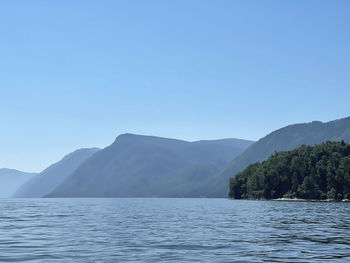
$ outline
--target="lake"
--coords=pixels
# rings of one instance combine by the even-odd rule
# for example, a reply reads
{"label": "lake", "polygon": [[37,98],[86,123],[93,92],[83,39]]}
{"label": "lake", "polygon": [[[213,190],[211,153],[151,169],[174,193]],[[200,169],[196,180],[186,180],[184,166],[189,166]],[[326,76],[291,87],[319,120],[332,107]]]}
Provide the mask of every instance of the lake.
{"label": "lake", "polygon": [[228,200],[224,199],[204,199],[112,198],[90,199],[0,199],[0,262],[216,262],[350,262],[350,203],[298,202]]}

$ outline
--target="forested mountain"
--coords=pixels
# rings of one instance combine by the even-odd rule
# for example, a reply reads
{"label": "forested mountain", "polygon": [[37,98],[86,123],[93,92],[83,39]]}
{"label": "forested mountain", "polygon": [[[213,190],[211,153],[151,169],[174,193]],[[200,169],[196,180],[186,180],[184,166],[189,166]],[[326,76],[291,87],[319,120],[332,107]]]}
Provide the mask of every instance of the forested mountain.
{"label": "forested mountain", "polygon": [[39,174],[32,178],[24,184],[14,193],[13,197],[42,197],[50,192],[65,179],[70,175],[88,158],[99,150],[98,148],[88,148],[84,149],[80,149],[69,154],[64,157],[63,159],[47,168]]}
{"label": "forested mountain", "polygon": [[328,141],[341,141],[350,142],[350,117],[324,123],[322,122],[316,121],[309,123],[297,124],[288,126],[275,131],[266,136],[251,146],[245,151],[234,159],[224,170],[207,185],[203,189],[210,189],[207,195],[213,197],[226,197],[229,191],[228,184],[230,178],[244,169],[249,165],[253,163],[266,160],[269,156],[275,152],[292,150],[304,144],[307,145],[313,145]]}
{"label": "forested mountain", "polygon": [[35,173],[27,173],[12,169],[11,169],[4,168],[0,169],[0,198],[6,198],[12,196],[17,189],[23,184],[37,174]]}
{"label": "forested mountain", "polygon": [[231,160],[254,142],[235,139],[228,139],[209,141],[188,142],[180,140],[130,134],[124,134],[117,137],[114,143],[95,154],[84,163],[60,185],[50,193],[48,197],[149,197],[153,196],[176,197],[199,196],[203,184],[207,182]]}
{"label": "forested mountain", "polygon": [[343,141],[341,142],[329,142],[314,146],[303,146],[291,151],[276,153],[262,163],[256,163],[249,166],[243,171],[230,180],[230,189],[229,196],[236,199],[272,199],[285,197],[286,198],[321,199],[330,199],[335,200],[350,199],[350,145]]}

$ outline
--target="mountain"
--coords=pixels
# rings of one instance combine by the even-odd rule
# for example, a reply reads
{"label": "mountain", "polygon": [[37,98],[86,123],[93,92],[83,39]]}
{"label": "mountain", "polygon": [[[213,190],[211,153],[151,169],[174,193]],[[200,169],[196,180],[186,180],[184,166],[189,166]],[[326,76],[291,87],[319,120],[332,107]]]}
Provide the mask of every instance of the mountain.
{"label": "mountain", "polygon": [[55,187],[61,183],[70,175],[85,161],[91,156],[100,150],[97,148],[87,148],[85,149],[80,149],[69,154],[64,157],[63,159],[47,168],[39,174],[32,178],[24,184],[14,193],[13,197],[21,198],[24,197],[31,198],[38,197],[42,197],[46,195],[52,191]]}
{"label": "mountain", "polygon": [[12,169],[3,168],[1,169],[0,170],[0,197],[2,198],[6,198],[12,196],[15,191],[23,184],[37,174],[33,173],[27,173]]}
{"label": "mountain", "polygon": [[243,153],[238,156],[220,173],[207,185],[203,188],[208,189],[211,185],[211,191],[210,189],[207,196],[216,197],[227,197],[229,190],[228,188],[229,178],[242,171],[250,164],[265,160],[275,152],[286,151],[294,149],[302,145],[311,145],[320,144],[327,141],[341,141],[350,142],[350,117],[324,123],[319,121],[314,121],[310,123],[305,123],[292,125],[282,128],[271,133],[258,141],[245,150]]}
{"label": "mountain", "polygon": [[203,184],[220,171],[231,160],[253,143],[252,141],[233,139],[189,142],[180,140],[130,134],[124,134],[117,137],[113,144],[95,154],[84,163],[60,185],[51,192],[47,197],[151,197],[155,196],[164,197],[183,197],[192,196],[196,192],[199,196]]}

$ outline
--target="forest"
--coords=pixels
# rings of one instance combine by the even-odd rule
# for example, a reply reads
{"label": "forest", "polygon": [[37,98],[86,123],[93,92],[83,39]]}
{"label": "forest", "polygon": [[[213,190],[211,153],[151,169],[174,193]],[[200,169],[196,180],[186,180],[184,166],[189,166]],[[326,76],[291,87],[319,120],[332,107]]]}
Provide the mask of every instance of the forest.
{"label": "forest", "polygon": [[230,179],[230,188],[229,197],[236,199],[268,199],[289,198],[327,200],[337,200],[350,199],[350,145],[342,141],[340,142],[327,142],[313,146],[308,146],[304,145],[294,150],[276,153],[272,155],[265,161],[252,164],[233,178]]}

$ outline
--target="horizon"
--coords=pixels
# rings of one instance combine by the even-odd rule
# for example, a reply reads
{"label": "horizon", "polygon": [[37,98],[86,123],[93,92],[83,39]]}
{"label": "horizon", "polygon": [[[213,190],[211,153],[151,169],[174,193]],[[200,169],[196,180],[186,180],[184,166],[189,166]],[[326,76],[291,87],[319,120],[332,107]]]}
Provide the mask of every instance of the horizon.
{"label": "horizon", "polygon": [[256,141],[275,130],[292,124],[316,121],[326,122],[349,116],[348,110],[350,55],[348,49],[350,42],[349,25],[350,2],[340,0],[332,1],[285,2],[275,1],[216,1],[187,1],[130,1],[54,1],[48,2],[4,1],[0,3],[0,18],[3,40],[0,44],[0,76],[1,94],[0,167],[38,173],[76,149],[94,147],[103,148],[111,144],[118,135],[123,133],[146,134],[189,141],[236,138]]}

